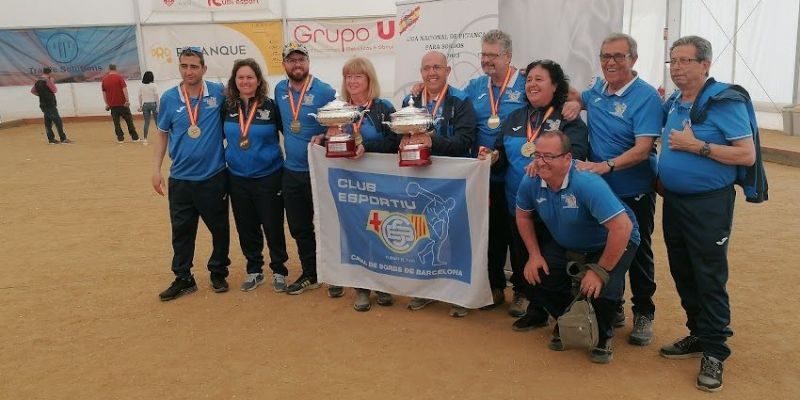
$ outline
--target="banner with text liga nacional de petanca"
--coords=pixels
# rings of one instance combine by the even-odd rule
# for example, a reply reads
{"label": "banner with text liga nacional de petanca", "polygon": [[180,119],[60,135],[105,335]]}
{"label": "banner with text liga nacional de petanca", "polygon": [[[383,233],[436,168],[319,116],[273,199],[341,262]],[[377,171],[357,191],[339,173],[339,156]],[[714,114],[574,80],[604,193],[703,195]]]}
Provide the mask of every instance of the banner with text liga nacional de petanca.
{"label": "banner with text liga nacional de petanca", "polygon": [[473,308],[489,305],[492,301],[487,275],[489,162],[466,158],[432,157],[432,166],[399,168],[396,154],[366,154],[362,159],[326,158],[324,148],[311,144],[309,151],[316,228],[318,279],[334,285],[372,289],[400,295],[429,298]]}

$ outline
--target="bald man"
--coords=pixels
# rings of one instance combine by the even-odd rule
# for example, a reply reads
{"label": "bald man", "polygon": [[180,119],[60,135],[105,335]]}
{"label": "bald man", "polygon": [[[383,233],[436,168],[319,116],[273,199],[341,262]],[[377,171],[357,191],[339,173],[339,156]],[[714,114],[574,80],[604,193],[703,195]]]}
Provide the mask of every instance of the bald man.
{"label": "bald man", "polygon": [[[420,144],[431,148],[431,155],[440,156],[465,157],[474,157],[473,148],[476,138],[477,127],[473,105],[466,93],[449,85],[446,81],[452,68],[448,65],[446,56],[442,52],[433,51],[425,54],[422,59],[420,70],[423,83],[423,88],[417,96],[409,95],[403,102],[403,107],[411,104],[419,108],[425,108],[437,121],[433,130],[423,134],[405,135],[401,141],[400,147],[410,144]],[[435,301],[431,299],[415,298],[408,305],[409,309],[416,312]],[[448,315],[458,318],[467,316],[468,310],[458,305],[452,305]]]}

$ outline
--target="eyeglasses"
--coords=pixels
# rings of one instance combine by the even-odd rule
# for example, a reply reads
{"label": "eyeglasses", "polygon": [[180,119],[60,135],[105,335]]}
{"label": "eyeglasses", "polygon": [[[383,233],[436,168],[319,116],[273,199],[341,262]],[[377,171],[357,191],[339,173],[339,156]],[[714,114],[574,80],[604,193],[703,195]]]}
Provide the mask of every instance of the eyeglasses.
{"label": "eyeglasses", "polygon": [[306,57],[295,57],[291,58],[286,58],[284,61],[285,63],[290,64],[300,65],[304,64],[308,62],[308,58]]}
{"label": "eyeglasses", "polygon": [[608,54],[609,53],[604,53],[599,55],[601,62],[609,62],[612,58],[615,62],[620,63],[627,59],[632,54],[628,53],[624,54],[620,53]]}
{"label": "eyeglasses", "polygon": [[484,58],[490,61],[491,61],[502,55],[507,54],[505,53],[490,53],[480,52],[479,54],[480,58]]}
{"label": "eyeglasses", "polygon": [[695,58],[689,58],[685,57],[683,58],[671,58],[668,62],[667,60],[666,64],[677,65],[687,65],[691,63],[692,62],[700,62],[700,60]]}
{"label": "eyeglasses", "polygon": [[203,51],[202,47],[196,46],[185,46],[180,49],[180,54],[181,56],[186,55],[203,55]]}
{"label": "eyeglasses", "polygon": [[533,156],[535,160],[540,160],[547,164],[569,153],[570,152],[566,152],[559,154],[555,155],[539,153],[534,151]]}
{"label": "eyeglasses", "polygon": [[428,72],[432,70],[435,72],[439,72],[447,68],[446,66],[440,65],[426,65],[421,68],[422,71],[427,73]]}

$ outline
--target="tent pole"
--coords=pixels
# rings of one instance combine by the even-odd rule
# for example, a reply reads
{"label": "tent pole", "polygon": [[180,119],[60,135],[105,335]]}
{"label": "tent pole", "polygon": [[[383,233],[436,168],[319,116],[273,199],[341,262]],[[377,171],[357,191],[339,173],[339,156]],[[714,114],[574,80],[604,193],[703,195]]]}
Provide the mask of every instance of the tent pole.
{"label": "tent pole", "polygon": [[134,11],[135,22],[136,30],[136,39],[138,44],[137,48],[139,58],[140,74],[142,74],[149,69],[146,60],[147,60],[145,56],[143,38],[141,21],[140,8],[139,0],[132,0]]}
{"label": "tent pole", "polygon": [[793,105],[800,103],[800,50],[797,49],[797,45],[800,44],[800,3],[798,3],[798,22],[796,26],[797,36],[797,40],[795,44],[796,51],[795,58],[794,81],[794,88],[795,88],[792,101]]}

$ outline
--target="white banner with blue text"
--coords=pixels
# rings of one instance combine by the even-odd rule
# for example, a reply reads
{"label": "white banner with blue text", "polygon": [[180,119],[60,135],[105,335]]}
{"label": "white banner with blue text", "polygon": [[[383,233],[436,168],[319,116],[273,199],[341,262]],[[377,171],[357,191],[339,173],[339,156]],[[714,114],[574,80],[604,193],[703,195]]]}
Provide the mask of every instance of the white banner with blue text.
{"label": "white banner with blue text", "polygon": [[314,206],[314,222],[316,230],[318,279],[329,284],[377,290],[399,295],[436,299],[470,308],[482,307],[492,302],[487,273],[489,182],[490,162],[468,158],[432,157],[432,164],[424,167],[399,167],[397,154],[366,154],[362,159],[326,158],[324,147],[312,145],[308,148]]}

